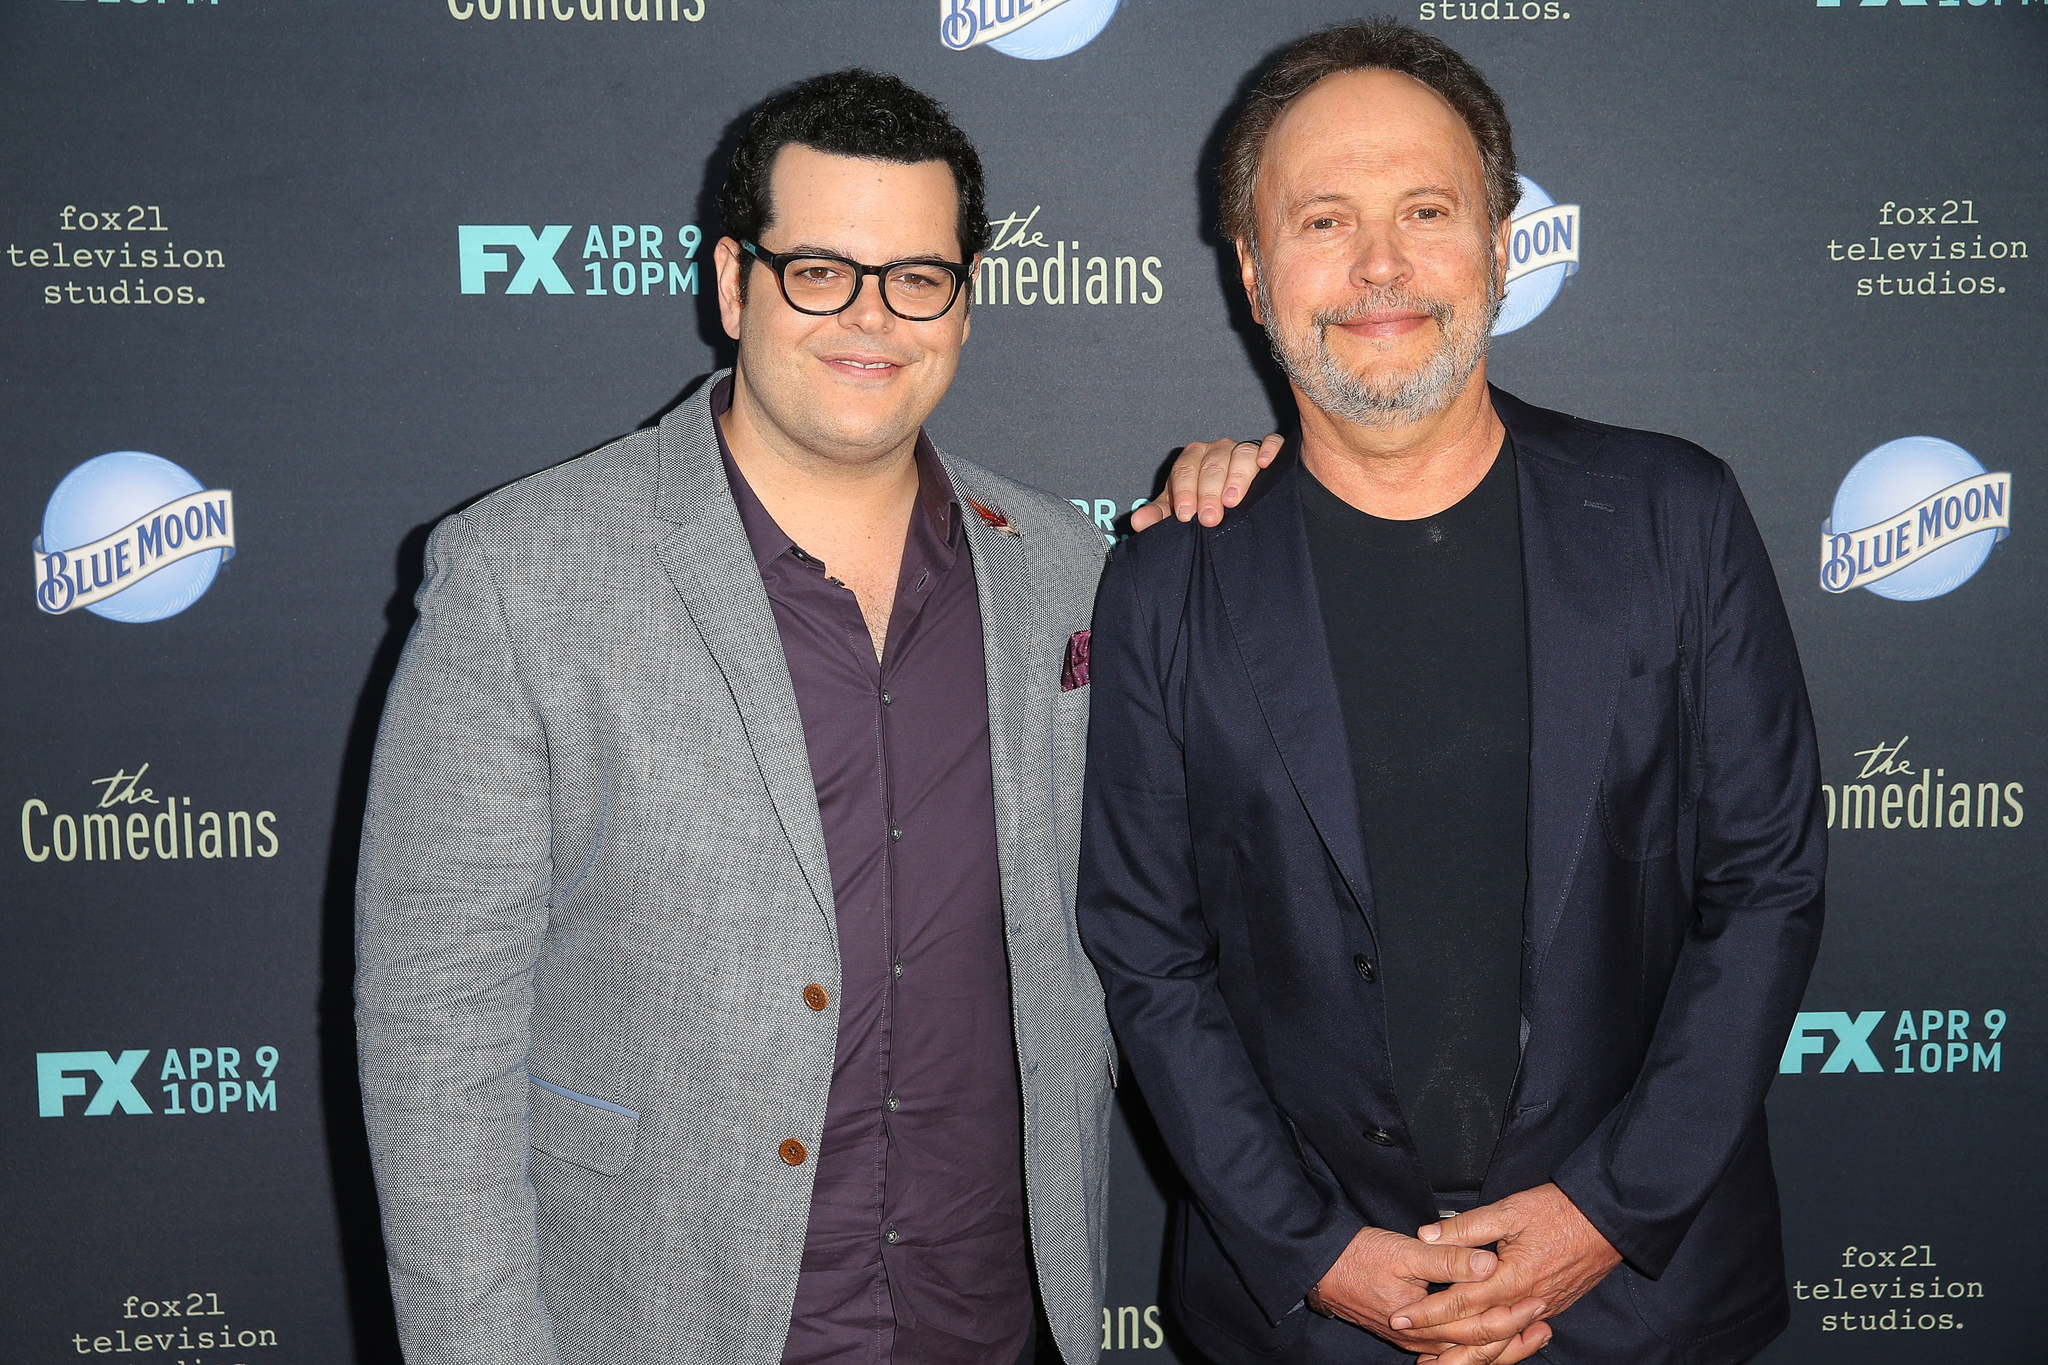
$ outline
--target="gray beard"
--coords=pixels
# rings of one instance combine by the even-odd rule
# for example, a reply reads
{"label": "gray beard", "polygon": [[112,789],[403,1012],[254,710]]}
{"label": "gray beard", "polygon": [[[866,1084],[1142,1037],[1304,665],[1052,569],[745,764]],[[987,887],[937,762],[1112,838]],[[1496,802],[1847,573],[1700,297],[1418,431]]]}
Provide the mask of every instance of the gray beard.
{"label": "gray beard", "polygon": [[[1397,426],[1419,421],[1443,410],[1460,394],[1486,353],[1492,327],[1501,306],[1501,293],[1490,279],[1491,302],[1480,317],[1461,317],[1453,305],[1395,289],[1369,288],[1345,309],[1315,313],[1303,335],[1289,335],[1281,329],[1271,302],[1262,266],[1254,255],[1258,299],[1273,355],[1288,377],[1316,408],[1340,420],[1363,426]],[[1391,383],[1374,383],[1345,369],[1328,348],[1327,329],[1353,321],[1372,311],[1389,308],[1410,309],[1428,314],[1439,327],[1439,345],[1429,359],[1414,372]]]}

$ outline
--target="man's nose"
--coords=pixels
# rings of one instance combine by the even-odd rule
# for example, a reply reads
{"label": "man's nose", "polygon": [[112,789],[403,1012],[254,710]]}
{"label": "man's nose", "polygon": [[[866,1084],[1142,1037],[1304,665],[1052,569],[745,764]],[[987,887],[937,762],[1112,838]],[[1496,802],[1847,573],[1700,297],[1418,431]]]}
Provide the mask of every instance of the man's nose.
{"label": "man's nose", "polygon": [[858,280],[854,299],[840,315],[843,324],[865,332],[890,330],[895,319],[884,302],[882,280],[879,275],[864,275]]}
{"label": "man's nose", "polygon": [[1351,276],[1355,284],[1388,287],[1406,280],[1411,273],[1411,266],[1398,235],[1391,225],[1369,225],[1357,238],[1358,249],[1352,264]]}

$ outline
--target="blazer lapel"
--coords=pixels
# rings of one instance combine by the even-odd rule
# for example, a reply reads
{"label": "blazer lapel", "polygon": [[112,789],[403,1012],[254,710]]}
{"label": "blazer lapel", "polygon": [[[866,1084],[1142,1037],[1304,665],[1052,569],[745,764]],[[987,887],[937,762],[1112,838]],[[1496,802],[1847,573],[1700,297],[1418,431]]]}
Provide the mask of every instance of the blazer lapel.
{"label": "blazer lapel", "polygon": [[1230,624],[1272,740],[1321,839],[1375,933],[1369,878],[1347,733],[1328,649],[1296,484],[1305,475],[1291,450],[1286,469],[1267,473],[1268,487],[1246,514],[1206,534],[1208,551]]}
{"label": "blazer lapel", "polygon": [[[963,508],[963,526],[973,562],[982,621],[999,862],[1006,895],[1006,918],[1017,913],[1011,904],[1031,821],[1044,822],[1051,785],[1050,690],[1056,685],[1058,662],[1038,657],[1047,629],[1030,584],[1023,538],[988,526],[971,508]],[[967,472],[941,456],[958,493],[988,502],[966,477]]]}
{"label": "blazer lapel", "polygon": [[1559,923],[1596,813],[1596,804],[1625,658],[1631,564],[1621,505],[1631,488],[1630,480],[1589,472],[1583,456],[1599,438],[1591,428],[1560,429],[1557,419],[1495,390],[1495,407],[1516,442],[1523,547],[1531,696],[1529,819],[1529,887],[1525,915],[1528,973],[1533,981]]}
{"label": "blazer lapel", "polygon": [[[710,396],[725,371],[709,377],[694,395],[669,413],[661,422],[655,515],[674,524],[659,540],[655,551],[731,692],[780,823],[836,945],[833,888],[807,746],[778,629],[744,526],[732,501],[710,414]],[[692,792],[685,799],[704,800],[706,793]]]}

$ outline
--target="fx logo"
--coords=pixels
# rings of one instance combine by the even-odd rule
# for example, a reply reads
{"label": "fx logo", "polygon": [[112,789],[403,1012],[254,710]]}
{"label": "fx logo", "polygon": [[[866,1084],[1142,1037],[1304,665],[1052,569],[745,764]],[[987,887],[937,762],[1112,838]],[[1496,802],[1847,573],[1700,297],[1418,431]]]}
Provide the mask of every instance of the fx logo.
{"label": "fx logo", "polygon": [[1884,1068],[1869,1044],[1870,1036],[1887,1011],[1863,1011],[1853,1017],[1843,1011],[1801,1012],[1796,1016],[1782,1055],[1779,1069],[1781,1074],[1801,1074],[1804,1056],[1821,1054],[1827,1048],[1824,1040],[1815,1034],[1824,1032],[1833,1034],[1837,1042],[1819,1070],[1821,1074],[1846,1072],[1852,1066],[1859,1072],[1883,1072]]}
{"label": "fx logo", "polygon": [[133,1081],[150,1052],[146,1049],[124,1051],[117,1060],[107,1051],[36,1053],[39,1111],[41,1117],[65,1117],[65,1098],[86,1095],[87,1084],[81,1073],[94,1072],[100,1080],[96,1091],[82,1111],[84,1116],[106,1116],[118,1109],[129,1114],[153,1113]]}
{"label": "fx logo", "polygon": [[462,294],[485,294],[486,274],[506,272],[509,268],[506,253],[488,248],[501,247],[516,248],[522,258],[505,289],[506,294],[531,294],[537,284],[550,294],[567,294],[575,292],[554,258],[571,231],[571,225],[549,225],[537,232],[524,225],[458,225],[461,290]]}

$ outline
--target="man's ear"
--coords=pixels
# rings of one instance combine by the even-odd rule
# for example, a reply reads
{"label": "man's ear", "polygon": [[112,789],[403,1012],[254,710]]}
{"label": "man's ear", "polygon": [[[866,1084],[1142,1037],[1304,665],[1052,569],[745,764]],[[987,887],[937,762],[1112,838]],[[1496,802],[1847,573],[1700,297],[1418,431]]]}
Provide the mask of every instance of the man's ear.
{"label": "man's ear", "polygon": [[1494,279],[1500,282],[1496,289],[1494,303],[1505,296],[1510,247],[1513,226],[1511,220],[1504,219],[1494,233],[1493,252],[1495,260]]}
{"label": "man's ear", "polygon": [[1241,281],[1254,320],[1263,326],[1267,321],[1260,315],[1257,266],[1256,258],[1249,239],[1239,237],[1234,244],[1239,263]]}
{"label": "man's ear", "polygon": [[713,260],[722,326],[727,335],[734,340],[739,340],[741,321],[745,305],[740,290],[741,275],[750,263],[734,238],[727,236],[719,240],[714,249]]}

